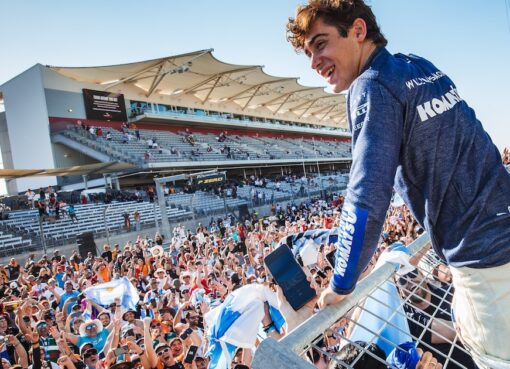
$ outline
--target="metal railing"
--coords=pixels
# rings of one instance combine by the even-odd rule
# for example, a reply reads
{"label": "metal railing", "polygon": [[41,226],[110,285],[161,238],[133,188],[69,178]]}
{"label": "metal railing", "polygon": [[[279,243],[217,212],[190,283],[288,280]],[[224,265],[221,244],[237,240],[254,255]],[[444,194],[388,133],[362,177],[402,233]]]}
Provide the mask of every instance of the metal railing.
{"label": "metal railing", "polygon": [[[359,362],[365,364],[367,357],[389,367],[395,367],[385,361],[386,356],[377,356],[370,347],[376,341],[387,348],[404,351],[399,345],[404,342],[393,342],[382,334],[383,330],[389,329],[406,337],[424,351],[429,351],[446,368],[462,368],[471,367],[471,358],[460,342],[451,324],[450,302],[453,295],[453,286],[449,283],[443,283],[441,289],[430,287],[429,283],[434,283],[434,273],[442,262],[430,251],[423,257],[425,249],[430,243],[428,235],[423,235],[407,247],[413,256],[419,254],[423,258],[419,265],[416,279],[407,276],[403,279],[395,275],[397,269],[394,264],[387,263],[375,270],[359,283],[353,293],[336,305],[327,307],[314,315],[290,332],[279,341],[269,338],[263,340],[256,350],[252,365],[252,369],[281,368],[310,369],[315,367],[312,362],[316,360],[322,360],[328,364],[328,368],[352,368]],[[349,344],[357,353],[348,364],[344,361],[345,357],[336,353]],[[366,342],[362,344],[349,336],[356,329],[363,331]],[[374,303],[391,312],[389,316],[378,316],[373,309]],[[397,317],[402,318],[411,329],[404,329],[391,321]],[[350,328],[348,334],[338,334],[339,320]],[[386,297],[390,297],[397,306],[388,305]],[[399,291],[397,296],[389,295],[388,290]],[[423,309],[422,301],[426,301],[427,308]],[[331,332],[330,336],[323,335],[326,331]],[[365,305],[370,299],[373,305]],[[380,321],[374,328],[374,320]]]}

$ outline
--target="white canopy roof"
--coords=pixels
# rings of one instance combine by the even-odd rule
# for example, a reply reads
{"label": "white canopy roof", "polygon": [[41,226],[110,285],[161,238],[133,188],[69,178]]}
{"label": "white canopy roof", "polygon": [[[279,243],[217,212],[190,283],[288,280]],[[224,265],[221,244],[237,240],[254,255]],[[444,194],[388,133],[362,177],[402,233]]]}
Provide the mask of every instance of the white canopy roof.
{"label": "white canopy roof", "polygon": [[308,87],[300,85],[297,78],[287,78],[272,76],[265,73],[262,66],[254,65],[237,65],[225,63],[212,56],[212,49],[133,63],[117,65],[92,67],[49,67],[58,73],[81,82],[98,84],[105,90],[122,88],[124,84],[133,85],[142,90],[147,98],[166,95],[172,97],[192,95],[203,104],[209,104],[233,102],[247,115],[254,115],[274,118],[278,113],[278,119],[289,120],[342,128],[346,127],[344,96],[325,92],[323,87]]}

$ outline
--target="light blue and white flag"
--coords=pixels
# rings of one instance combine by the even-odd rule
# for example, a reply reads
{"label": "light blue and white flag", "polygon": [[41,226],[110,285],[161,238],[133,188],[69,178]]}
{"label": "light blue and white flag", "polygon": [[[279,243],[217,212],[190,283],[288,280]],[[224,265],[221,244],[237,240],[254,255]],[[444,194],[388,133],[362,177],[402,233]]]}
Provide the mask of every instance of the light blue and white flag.
{"label": "light blue and white flag", "polygon": [[321,244],[327,245],[331,243],[336,243],[338,240],[338,229],[337,228],[333,229],[321,229],[311,230],[295,234],[291,234],[284,238],[280,241],[279,245],[285,244],[290,247],[295,257],[302,256],[303,252],[310,253],[305,250],[310,248],[310,241],[313,241],[317,245],[317,249]]}
{"label": "light blue and white flag", "polygon": [[122,309],[135,309],[139,299],[139,294],[135,287],[132,285],[127,277],[122,277],[124,278],[114,280],[87,288],[84,292],[86,297],[94,301],[100,305],[105,306],[115,302],[115,298],[120,298]]}
{"label": "light blue and white flag", "polygon": [[203,317],[208,327],[207,335],[210,343],[207,355],[210,359],[209,369],[225,369],[230,368],[230,363],[237,348],[246,348],[250,349],[254,347],[260,325],[264,315],[264,302],[267,301],[270,307],[270,314],[277,330],[280,331],[284,323],[283,317],[277,309],[277,301],[276,294],[270,290],[267,286],[256,284],[250,284],[242,287],[232,292],[222,304],[209,312]]}
{"label": "light blue and white flag", "polygon": [[[386,281],[367,297],[362,307],[362,310],[355,326],[349,338],[350,341],[359,341],[374,342],[384,351],[387,357],[392,352],[395,346],[412,340],[405,312],[402,305],[402,301],[396,286],[389,281]],[[409,262],[410,255],[408,249],[403,245],[396,245],[393,251],[389,249],[382,253],[376,265],[374,270],[389,262],[394,264],[396,268],[402,264],[405,273],[415,268]]]}

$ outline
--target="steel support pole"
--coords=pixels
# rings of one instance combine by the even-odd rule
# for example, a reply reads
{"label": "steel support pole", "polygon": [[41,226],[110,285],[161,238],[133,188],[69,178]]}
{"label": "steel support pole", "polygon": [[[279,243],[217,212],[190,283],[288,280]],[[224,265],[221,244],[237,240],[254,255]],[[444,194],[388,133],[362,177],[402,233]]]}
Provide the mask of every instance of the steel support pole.
{"label": "steel support pole", "polygon": [[48,254],[47,253],[45,238],[44,231],[42,218],[43,217],[39,216],[39,225],[41,241],[43,249],[44,254]]}
{"label": "steel support pole", "polygon": [[171,232],[170,225],[166,209],[165,199],[164,194],[163,183],[156,180],[156,191],[158,199],[159,206],[161,214],[161,233],[164,238],[164,243],[166,244],[170,242],[171,238]]}

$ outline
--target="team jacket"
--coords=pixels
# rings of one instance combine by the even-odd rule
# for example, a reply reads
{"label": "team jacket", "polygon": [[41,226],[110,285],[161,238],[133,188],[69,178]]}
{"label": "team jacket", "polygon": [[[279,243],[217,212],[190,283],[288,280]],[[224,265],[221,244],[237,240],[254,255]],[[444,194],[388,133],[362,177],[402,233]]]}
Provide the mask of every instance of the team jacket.
{"label": "team jacket", "polygon": [[430,235],[434,250],[453,267],[488,268],[510,263],[510,175],[502,164],[500,154],[472,110],[459,94],[453,82],[430,62],[414,55],[391,54],[383,47],[374,51],[360,75],[350,86],[347,101],[347,112],[352,135],[352,165],[345,203],[341,216],[340,235],[336,256],[336,264],[331,286],[338,294],[347,294],[353,290],[360,273],[365,268],[376,248],[393,189],[402,197],[419,223]]}

